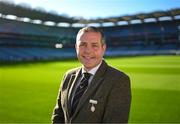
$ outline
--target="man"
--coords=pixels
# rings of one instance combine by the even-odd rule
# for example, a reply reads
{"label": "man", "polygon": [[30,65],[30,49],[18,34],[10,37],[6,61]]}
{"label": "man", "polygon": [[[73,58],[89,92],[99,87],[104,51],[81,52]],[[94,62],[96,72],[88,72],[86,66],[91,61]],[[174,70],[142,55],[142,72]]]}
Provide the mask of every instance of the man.
{"label": "man", "polygon": [[94,27],[85,27],[80,30],[77,35],[75,49],[76,47],[77,56],[79,60],[82,63],[82,67],[76,68],[71,70],[66,73],[62,82],[57,102],[52,118],[52,123],[127,123],[130,109],[131,98],[130,81],[127,75],[108,65],[103,58],[106,48],[103,32],[99,29]]}

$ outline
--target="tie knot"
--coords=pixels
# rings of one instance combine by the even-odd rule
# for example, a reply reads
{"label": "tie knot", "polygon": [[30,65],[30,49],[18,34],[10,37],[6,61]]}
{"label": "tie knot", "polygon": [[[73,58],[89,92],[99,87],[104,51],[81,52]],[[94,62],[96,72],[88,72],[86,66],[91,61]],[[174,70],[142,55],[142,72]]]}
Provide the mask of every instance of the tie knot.
{"label": "tie knot", "polygon": [[91,75],[90,73],[83,73],[83,77],[87,79],[88,81]]}

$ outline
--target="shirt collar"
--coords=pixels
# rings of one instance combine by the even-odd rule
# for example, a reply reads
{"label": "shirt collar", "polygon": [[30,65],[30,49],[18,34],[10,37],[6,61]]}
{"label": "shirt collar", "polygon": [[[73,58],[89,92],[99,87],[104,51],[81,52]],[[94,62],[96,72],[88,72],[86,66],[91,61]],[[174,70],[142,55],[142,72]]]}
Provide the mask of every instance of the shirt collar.
{"label": "shirt collar", "polygon": [[[102,62],[102,60],[97,66],[93,68],[89,71],[87,72],[89,73],[93,75],[95,75],[96,72],[100,66]],[[88,71],[85,70],[83,66],[82,70],[82,74]]]}

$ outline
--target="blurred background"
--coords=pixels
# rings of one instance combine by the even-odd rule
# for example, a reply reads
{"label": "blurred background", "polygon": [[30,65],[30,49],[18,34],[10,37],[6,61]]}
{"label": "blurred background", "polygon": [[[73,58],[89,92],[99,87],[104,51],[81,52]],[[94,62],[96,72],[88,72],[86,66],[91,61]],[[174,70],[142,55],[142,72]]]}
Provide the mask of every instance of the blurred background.
{"label": "blurred background", "polygon": [[74,67],[81,66],[76,57],[76,53],[74,48],[76,36],[79,29],[85,26],[94,26],[102,28],[105,34],[107,46],[107,50],[104,56],[108,63],[128,74],[131,78],[132,96],[132,101],[129,122],[134,123],[147,123],[151,122],[160,123],[180,123],[180,110],[179,106],[180,102],[180,27],[180,0],[122,0],[57,0],[30,0],[26,1],[22,0],[0,0],[0,123],[50,123],[51,115],[56,102],[58,91],[63,74],[69,69]]}

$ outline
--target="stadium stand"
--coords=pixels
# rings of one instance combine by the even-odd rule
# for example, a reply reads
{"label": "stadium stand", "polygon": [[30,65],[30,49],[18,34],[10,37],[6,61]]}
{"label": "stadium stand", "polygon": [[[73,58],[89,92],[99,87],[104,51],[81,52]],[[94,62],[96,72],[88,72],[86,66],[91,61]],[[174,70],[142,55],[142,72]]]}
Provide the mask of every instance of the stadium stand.
{"label": "stadium stand", "polygon": [[[72,24],[75,23],[82,23],[86,25],[92,23],[108,22],[113,19],[109,19],[87,20],[80,20],[68,19],[66,18],[62,20],[67,22],[71,25],[68,27],[61,27],[56,25],[50,26],[42,24],[35,24],[31,22],[24,22],[17,19],[7,19],[3,12],[0,11],[1,14],[0,19],[0,62],[9,62],[26,61],[49,60],[56,60],[68,58],[76,58],[76,53],[74,49],[75,39],[77,33],[80,27],[73,27]],[[107,45],[108,45],[106,56],[126,56],[149,55],[180,55],[180,18],[178,18],[180,15],[180,9],[170,10],[172,11],[163,12],[161,16],[155,16],[158,12],[148,14],[144,14],[144,16],[137,15],[133,15],[127,18],[126,16],[115,18],[114,26],[103,26],[100,24],[105,33]],[[169,16],[170,12],[175,14],[170,15],[171,19],[164,20],[160,20],[159,18]],[[145,22],[144,20],[148,18],[154,18],[156,21]],[[127,21],[127,24],[123,25],[119,25],[116,23],[121,21]],[[137,18],[142,21],[139,23],[131,23],[132,20],[137,19]],[[28,18],[32,18],[33,11],[31,10]],[[47,19],[42,16],[39,18],[44,21]],[[56,20],[55,22],[57,23],[61,20]],[[10,15],[13,12],[9,11]]]}

